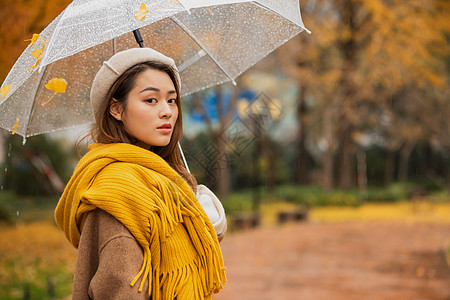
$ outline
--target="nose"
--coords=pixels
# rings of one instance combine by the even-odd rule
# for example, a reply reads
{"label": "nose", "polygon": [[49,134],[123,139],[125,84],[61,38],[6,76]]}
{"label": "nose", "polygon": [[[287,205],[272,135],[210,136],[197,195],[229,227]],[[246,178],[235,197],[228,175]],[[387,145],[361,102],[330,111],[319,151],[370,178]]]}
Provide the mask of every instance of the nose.
{"label": "nose", "polygon": [[162,105],[160,112],[160,118],[166,119],[171,117],[172,115],[172,111],[168,103],[164,102],[160,105]]}

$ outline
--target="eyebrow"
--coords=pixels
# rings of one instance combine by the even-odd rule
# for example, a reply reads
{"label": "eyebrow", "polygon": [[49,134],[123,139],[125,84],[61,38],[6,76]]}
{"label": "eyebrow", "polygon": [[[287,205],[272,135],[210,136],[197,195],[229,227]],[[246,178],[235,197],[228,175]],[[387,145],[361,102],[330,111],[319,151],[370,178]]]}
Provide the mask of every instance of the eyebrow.
{"label": "eyebrow", "polygon": [[[153,87],[147,87],[145,88],[139,92],[142,93],[146,91],[150,91],[161,92],[160,89]],[[177,94],[176,90],[170,90],[169,92],[168,90],[168,94]]]}

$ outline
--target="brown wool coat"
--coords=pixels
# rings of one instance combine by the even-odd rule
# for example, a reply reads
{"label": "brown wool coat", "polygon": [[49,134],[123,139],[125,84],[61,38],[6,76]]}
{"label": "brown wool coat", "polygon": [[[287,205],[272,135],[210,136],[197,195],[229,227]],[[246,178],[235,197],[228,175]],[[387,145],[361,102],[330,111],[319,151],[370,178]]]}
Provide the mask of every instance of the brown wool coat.
{"label": "brown wool coat", "polygon": [[[78,249],[74,276],[72,300],[105,299],[127,299],[131,300],[138,299],[150,299],[148,292],[148,282],[144,284],[143,291],[139,293],[138,289],[140,284],[139,280],[133,288],[129,285],[142,266],[143,260],[143,252],[141,247],[125,226],[109,214],[100,209],[96,209],[88,213],[84,224]],[[221,241],[225,234],[226,230],[218,237]]]}
{"label": "brown wool coat", "polygon": [[99,209],[96,209],[88,213],[84,224],[78,249],[74,278],[72,300],[97,299],[125,299],[129,300],[140,299],[150,299],[148,292],[148,281],[144,286],[142,292],[137,291],[139,290],[139,280],[133,288],[130,283],[142,267],[143,261],[143,252],[141,247],[125,226],[109,214]]}

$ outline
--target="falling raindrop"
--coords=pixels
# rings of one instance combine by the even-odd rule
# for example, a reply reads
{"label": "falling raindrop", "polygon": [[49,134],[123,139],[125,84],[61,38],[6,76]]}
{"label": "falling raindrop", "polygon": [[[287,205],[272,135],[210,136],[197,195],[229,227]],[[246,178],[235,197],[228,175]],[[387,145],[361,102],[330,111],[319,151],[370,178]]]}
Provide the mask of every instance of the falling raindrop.
{"label": "falling raindrop", "polygon": [[22,145],[25,145],[27,140],[25,136],[24,138],[23,136]]}

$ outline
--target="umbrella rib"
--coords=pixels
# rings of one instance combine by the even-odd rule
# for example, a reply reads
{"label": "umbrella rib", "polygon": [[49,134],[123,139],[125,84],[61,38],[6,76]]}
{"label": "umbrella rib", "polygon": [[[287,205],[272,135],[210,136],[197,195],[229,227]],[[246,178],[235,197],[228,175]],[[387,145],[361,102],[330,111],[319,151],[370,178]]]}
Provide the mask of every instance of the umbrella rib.
{"label": "umbrella rib", "polygon": [[45,63],[45,60],[46,62],[49,51],[48,50],[52,47],[54,43],[54,39],[52,38],[59,29],[58,25],[61,23],[65,16],[67,11],[73,4],[73,2],[66,7],[60,15],[58,15],[59,19],[57,24],[55,24],[55,28],[50,37],[50,39],[48,43],[46,51],[43,52],[43,57],[41,62],[41,66],[39,68],[39,72],[41,72],[43,68],[43,65],[47,66],[48,64]]}
{"label": "umbrella rib", "polygon": [[176,24],[192,38],[198,45],[198,46],[202,48],[205,52],[228,78],[229,78],[233,85],[237,85],[234,79],[220,64],[217,60],[207,49],[199,39],[179,20],[175,17],[173,16],[169,18]]}
{"label": "umbrella rib", "polygon": [[38,93],[44,78],[44,74],[46,71],[48,66],[47,64],[44,68],[43,72],[41,73],[42,75],[40,79],[35,93],[33,99],[32,105],[29,113],[28,116],[27,124],[25,132],[25,137],[26,139],[27,135],[31,119],[32,113],[33,115],[36,99]]}
{"label": "umbrella rib", "polygon": [[311,31],[307,29],[304,25],[298,24],[297,23],[293,21],[288,18],[287,18],[278,12],[258,2],[254,1],[253,4],[267,10],[268,11],[273,13],[285,19],[298,26],[299,26],[309,34],[311,34]]}

